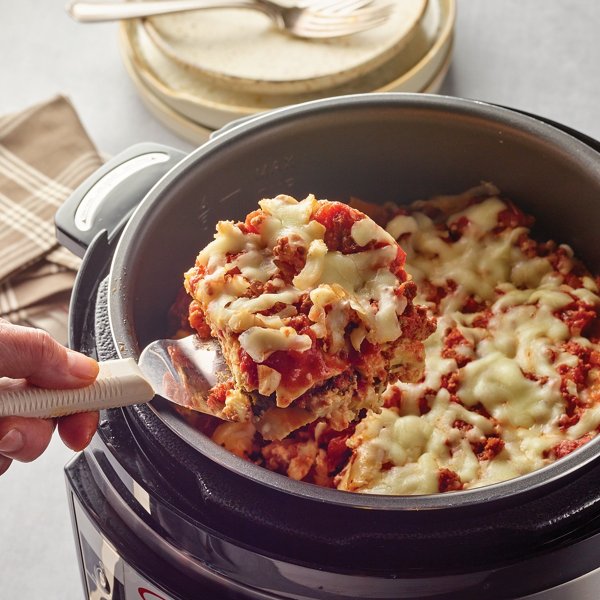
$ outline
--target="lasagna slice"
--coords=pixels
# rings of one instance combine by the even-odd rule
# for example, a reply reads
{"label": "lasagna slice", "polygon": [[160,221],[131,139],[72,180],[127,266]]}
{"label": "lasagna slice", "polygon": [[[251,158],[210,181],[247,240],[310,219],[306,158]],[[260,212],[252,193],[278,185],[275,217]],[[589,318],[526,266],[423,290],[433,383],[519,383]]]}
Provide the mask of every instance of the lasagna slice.
{"label": "lasagna slice", "polygon": [[220,221],[213,241],[200,252],[193,267],[185,275],[185,288],[192,298],[189,316],[191,326],[202,336],[217,338],[233,377],[216,388],[209,401],[223,403],[223,415],[237,421],[252,420],[264,439],[276,440],[317,419],[323,419],[335,430],[344,430],[363,409],[380,410],[381,394],[390,382],[418,382],[423,376],[424,354],[423,341],[436,327],[423,309],[412,304],[417,289],[404,270],[405,254],[392,236],[361,212],[342,203],[316,199],[312,194],[300,202],[286,194],[259,201],[260,208],[249,214],[243,222]]}

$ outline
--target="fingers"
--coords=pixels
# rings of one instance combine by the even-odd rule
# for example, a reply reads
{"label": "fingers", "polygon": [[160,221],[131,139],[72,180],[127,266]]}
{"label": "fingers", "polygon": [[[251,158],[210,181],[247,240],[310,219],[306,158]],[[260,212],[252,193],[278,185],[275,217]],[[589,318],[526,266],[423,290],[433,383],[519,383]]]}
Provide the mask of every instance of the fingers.
{"label": "fingers", "polygon": [[[23,378],[29,383],[41,387],[60,389],[85,386],[91,384],[98,374],[98,365],[96,361],[79,353],[69,350],[57,342],[46,332],[33,328],[16,326],[0,318],[0,377],[9,378],[1,380],[0,389],[24,385]],[[48,446],[55,426],[55,420],[25,418],[21,417],[6,417],[0,419],[0,475],[6,471],[13,460],[29,462],[39,457]],[[59,420],[59,430],[61,437],[67,446],[74,450],[81,450],[88,444],[98,424],[98,413],[87,413],[63,418]]]}
{"label": "fingers", "polygon": [[[5,417],[0,420],[0,457],[17,460],[23,462],[29,462],[39,457],[48,446],[54,429],[54,421],[45,419],[33,419],[18,417]],[[2,469],[2,458],[0,458],[0,472]],[[8,468],[8,463],[5,468]]]}
{"label": "fingers", "polygon": [[99,416],[97,412],[92,413],[84,413],[76,414],[61,418],[58,422],[58,431],[61,438],[66,445],[71,449],[76,451],[80,451],[88,445],[96,430],[98,425]]}
{"label": "fingers", "polygon": [[[18,417],[5,417],[0,420],[0,476],[8,469],[12,461],[30,462],[38,458],[46,449],[50,441],[55,425],[54,420],[46,419],[34,419]],[[98,412],[71,415],[58,419],[58,429],[60,437],[69,448],[75,451],[83,450],[90,442],[98,426]]]}
{"label": "fingers", "polygon": [[57,342],[47,333],[38,329],[14,325],[4,320],[0,320],[0,375],[12,378],[24,378],[34,385],[50,388],[68,388],[85,386],[93,382],[98,373],[98,365],[95,360],[79,353],[69,350]]}

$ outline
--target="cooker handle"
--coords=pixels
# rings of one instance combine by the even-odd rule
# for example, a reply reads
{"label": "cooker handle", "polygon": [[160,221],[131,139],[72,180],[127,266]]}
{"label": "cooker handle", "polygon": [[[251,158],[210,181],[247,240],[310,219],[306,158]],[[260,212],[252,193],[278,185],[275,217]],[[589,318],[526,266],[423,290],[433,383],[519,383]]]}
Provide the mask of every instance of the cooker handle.
{"label": "cooker handle", "polygon": [[77,255],[83,256],[88,246],[100,231],[106,231],[109,240],[118,235],[130,217],[133,211],[159,179],[186,156],[184,152],[164,145],[152,143],[143,143],[132,146],[111,159],[84,181],[73,193],[58,210],[55,216],[56,237],[59,243]]}

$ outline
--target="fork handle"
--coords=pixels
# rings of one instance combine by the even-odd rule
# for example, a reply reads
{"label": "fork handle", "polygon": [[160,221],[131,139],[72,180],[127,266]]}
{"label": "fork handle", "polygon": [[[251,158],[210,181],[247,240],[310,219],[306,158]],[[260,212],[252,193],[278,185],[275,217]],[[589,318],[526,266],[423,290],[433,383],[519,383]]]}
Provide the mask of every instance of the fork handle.
{"label": "fork handle", "polygon": [[15,416],[46,418],[58,417],[80,412],[86,412],[125,406],[150,401],[154,395],[154,390],[143,376],[134,359],[128,358],[101,362],[98,376],[94,383],[86,387],[70,389],[48,389],[31,386],[10,390],[0,391],[0,417]]}
{"label": "fork handle", "polygon": [[237,0],[156,0],[125,2],[91,2],[83,0],[72,0],[66,7],[67,13],[75,20],[79,22],[101,22],[130,19],[196,10],[226,8],[247,8],[266,12],[261,5],[251,1]]}

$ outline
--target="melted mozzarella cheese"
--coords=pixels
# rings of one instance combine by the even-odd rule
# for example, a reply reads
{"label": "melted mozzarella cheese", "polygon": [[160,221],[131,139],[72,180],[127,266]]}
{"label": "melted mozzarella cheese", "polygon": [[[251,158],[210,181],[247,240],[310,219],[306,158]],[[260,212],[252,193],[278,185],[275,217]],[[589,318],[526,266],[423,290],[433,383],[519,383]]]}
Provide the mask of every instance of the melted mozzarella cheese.
{"label": "melted mozzarella cheese", "polygon": [[507,208],[506,204],[497,197],[491,197],[482,202],[474,204],[464,210],[456,212],[447,219],[447,223],[450,225],[464,218],[468,219],[469,227],[475,227],[478,231],[479,235],[491,232],[498,224],[498,215]]}
{"label": "melted mozzarella cheese", "polygon": [[312,345],[312,339],[307,335],[300,335],[293,328],[284,326],[276,329],[261,327],[251,327],[239,335],[239,343],[255,362],[261,363],[274,352],[284,350],[284,351],[293,350],[299,352],[303,352],[309,349]]}
{"label": "melted mozzarella cheese", "polygon": [[[583,337],[573,337],[558,313],[578,298],[596,310],[600,304],[594,279],[583,277],[583,288],[571,289],[547,257],[527,257],[520,249],[518,239],[529,232],[523,226],[496,232],[498,215],[508,206],[495,196],[447,217],[446,224],[458,223],[463,216],[468,222],[457,242],[450,239],[445,230],[422,212],[400,215],[388,222],[387,231],[400,239],[407,254],[406,271],[412,275],[419,289],[417,300],[439,317],[436,331],[425,341],[426,363],[424,380],[418,384],[395,383],[384,393],[384,400],[398,404],[377,414],[371,413],[358,424],[349,444],[354,453],[337,481],[340,489],[386,494],[425,494],[438,492],[438,473],[445,468],[457,474],[465,488],[473,488],[516,477],[547,465],[549,451],[563,440],[579,438],[600,426],[600,407],[592,405],[576,424],[565,430],[558,424],[566,409],[561,390],[560,367],[576,367],[578,358],[563,347],[568,340],[587,348],[592,343]],[[467,344],[453,347],[457,355],[466,357],[468,362],[459,368],[453,353],[444,353],[446,333],[456,328]],[[475,453],[489,437],[500,437],[504,446],[491,458],[481,458]],[[469,296],[485,302],[488,313],[461,312]],[[426,298],[430,284],[448,290],[437,306]],[[445,388],[443,382],[452,374],[455,378],[455,397]],[[587,401],[592,392],[583,391],[581,398]],[[574,383],[567,388],[576,395]]]}
{"label": "melted mozzarella cheese", "polygon": [[352,225],[350,234],[354,241],[360,246],[365,246],[370,243],[375,242],[384,243],[395,247],[395,239],[388,233],[369,218],[365,218],[357,221]]}
{"label": "melted mozzarella cheese", "polygon": [[517,361],[507,357],[499,352],[492,352],[466,365],[461,371],[460,378],[461,384],[458,396],[466,406],[474,406],[481,403],[492,417],[507,426],[529,427],[536,423],[543,423],[551,420],[554,407],[563,408],[559,390],[549,385],[541,386],[536,382],[525,377]]}

